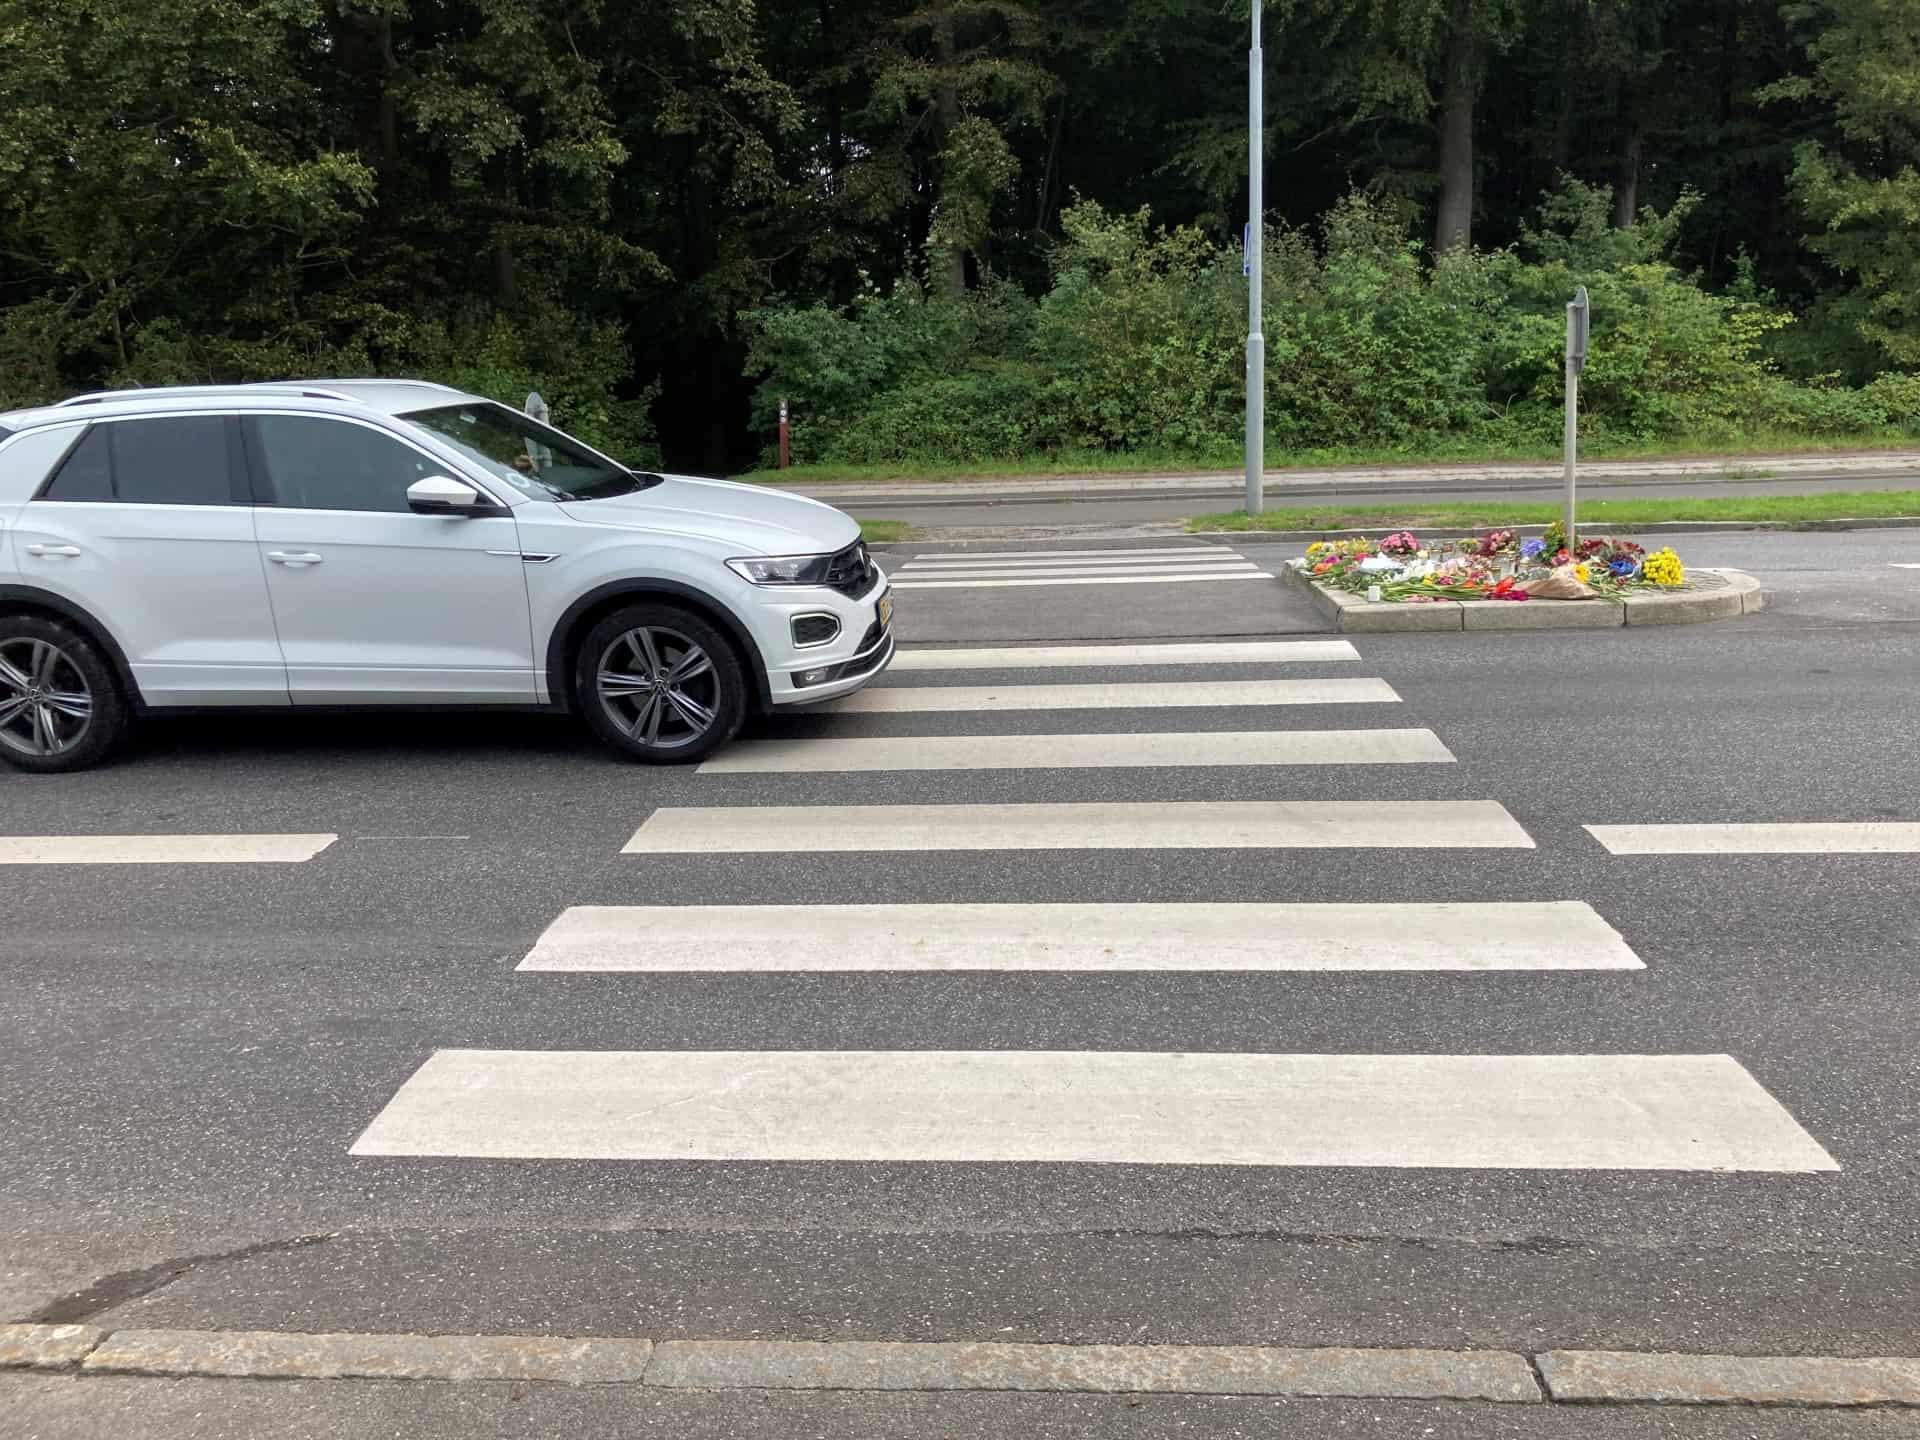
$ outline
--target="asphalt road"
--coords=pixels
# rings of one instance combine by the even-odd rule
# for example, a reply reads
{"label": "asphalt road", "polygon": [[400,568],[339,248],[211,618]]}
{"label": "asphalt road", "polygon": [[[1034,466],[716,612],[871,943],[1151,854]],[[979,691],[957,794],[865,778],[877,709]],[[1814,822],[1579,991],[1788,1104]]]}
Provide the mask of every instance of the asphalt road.
{"label": "asphalt road", "polygon": [[[1730,623],[1666,630],[1359,638],[1357,663],[892,673],[885,686],[1381,676],[1401,705],[813,715],[768,722],[762,735],[860,737],[1430,727],[1457,764],[718,775],[624,767],[559,720],[484,717],[167,723],[112,769],[52,780],[0,772],[0,834],[336,832],[341,840],[308,864],[0,869],[1,1316],[163,1326],[620,1335],[1610,1348],[1920,1355],[1919,869],[1912,856],[1610,856],[1585,823],[1920,820],[1920,568],[1920,531],[1818,536],[1712,536],[1680,542],[1692,562],[1741,565],[1769,582],[1775,608]],[[1841,1168],[1825,1173],[808,1162],[767,1163],[353,1158],[348,1147],[433,1050],[1110,1050],[1311,1054],[1732,1054]],[[639,975],[515,973],[536,936],[572,904],[1244,901],[1589,901],[1646,961],[1636,972]],[[146,1434],[725,1434],[1880,1435],[1916,1433],[1915,1417],[1643,1412],[1520,1415],[1494,1407],[1017,1397],[624,1397],[419,1389],[0,1378],[0,1435],[126,1434],[125,1413],[148,1416]],[[1497,800],[1538,843],[1535,851],[1286,850],[818,853],[800,829],[786,855],[622,855],[628,836],[658,806],[828,807],[832,806],[1218,800]],[[1299,633],[1277,584],[902,590],[900,627],[907,644]]]}

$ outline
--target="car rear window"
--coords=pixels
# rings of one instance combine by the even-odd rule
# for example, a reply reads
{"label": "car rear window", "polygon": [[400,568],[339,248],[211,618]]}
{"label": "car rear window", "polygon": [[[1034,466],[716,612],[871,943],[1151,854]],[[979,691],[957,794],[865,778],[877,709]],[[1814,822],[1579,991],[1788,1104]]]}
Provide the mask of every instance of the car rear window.
{"label": "car rear window", "polygon": [[229,505],[248,502],[236,489],[232,428],[224,416],[184,416],[94,423],[58,468],[42,495],[42,500],[188,505]]}

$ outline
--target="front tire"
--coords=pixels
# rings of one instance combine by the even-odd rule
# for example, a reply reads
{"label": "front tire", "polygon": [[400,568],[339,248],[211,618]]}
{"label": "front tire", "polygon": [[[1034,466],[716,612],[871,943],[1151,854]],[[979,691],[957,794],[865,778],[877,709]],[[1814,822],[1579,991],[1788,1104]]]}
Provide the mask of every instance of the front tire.
{"label": "front tire", "polygon": [[588,630],[575,657],[575,694],[588,724],[602,739],[626,755],[650,763],[691,763],[705,757],[736,736],[747,714],[747,678],[736,650],[716,625],[694,612],[669,604],[637,603],[610,613]]}
{"label": "front tire", "polygon": [[68,625],[33,615],[0,616],[0,758],[19,769],[41,773],[61,773],[87,768],[102,761],[120,741],[129,723],[129,709],[110,664],[94,642]]}

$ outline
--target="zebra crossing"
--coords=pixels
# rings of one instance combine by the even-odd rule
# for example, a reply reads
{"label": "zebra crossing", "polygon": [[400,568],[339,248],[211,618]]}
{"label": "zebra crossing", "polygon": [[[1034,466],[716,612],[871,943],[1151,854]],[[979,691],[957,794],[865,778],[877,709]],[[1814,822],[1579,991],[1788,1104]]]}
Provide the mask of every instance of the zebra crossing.
{"label": "zebra crossing", "polygon": [[1235,550],[1211,543],[1192,543],[1178,546],[1119,550],[1110,549],[1008,552],[946,552],[915,555],[894,572],[894,588],[909,590],[980,589],[1226,582],[1272,580],[1273,574]]}
{"label": "zebra crossing", "polygon": [[[403,1083],[350,1148],[355,1157],[635,1161],[656,1160],[1820,1172],[1839,1165],[1735,1057],[1713,1054],[1398,1054],[1180,1053],[1127,1050],[514,1050],[438,1049]],[[1399,973],[1436,985],[1444,974],[1595,972],[1599,984],[1645,967],[1607,917],[1581,897],[1508,904],[1278,902],[1255,897],[1245,903],[1016,903],[988,894],[948,903],[809,905],[758,903],[749,880],[737,905],[572,906],[557,916],[518,963],[516,985],[558,975],[1002,974]],[[1498,800],[1195,800],[662,806],[641,819],[621,854],[692,861],[801,851],[812,855],[1073,850],[1535,850],[1535,840]],[[1083,724],[1069,733],[891,737],[837,734],[746,742],[700,766],[693,783],[725,786],[732,777],[822,774],[1370,764],[1448,766],[1455,757],[1430,729],[1134,732],[1100,721],[1147,694],[1174,706],[1161,684],[1087,683],[1073,668],[1105,664],[1352,663],[1360,658],[1347,642],[906,651],[901,668],[913,674],[1023,669],[1044,683],[980,687],[998,700],[971,713],[1075,712]],[[1288,706],[1327,681],[1274,690],[1288,681],[1200,679],[1198,704]],[[942,714],[938,686],[887,685],[843,715]],[[1376,679],[1350,694],[1387,706],[1400,699]]]}
{"label": "zebra crossing", "polygon": [[152,834],[122,835],[0,836],[0,866],[53,865],[304,864],[332,846],[340,838],[334,834]]}

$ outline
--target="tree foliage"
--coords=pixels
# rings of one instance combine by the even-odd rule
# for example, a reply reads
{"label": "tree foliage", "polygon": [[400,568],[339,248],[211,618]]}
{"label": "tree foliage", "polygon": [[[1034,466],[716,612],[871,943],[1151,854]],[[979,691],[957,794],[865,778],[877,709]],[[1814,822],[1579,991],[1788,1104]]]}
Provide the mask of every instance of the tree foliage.
{"label": "tree foliage", "polygon": [[[429,374],[515,398],[539,387],[568,421],[633,455],[716,469],[752,459],[766,436],[776,384],[790,393],[810,446],[885,456],[907,447],[1225,445],[1237,431],[1236,242],[1245,204],[1246,0],[60,0],[0,0],[0,406],[50,399],[82,387],[371,371]],[[1272,0],[1266,34],[1274,420],[1289,440],[1529,432],[1555,286],[1589,271],[1621,317],[1610,354],[1638,370],[1595,387],[1596,418],[1636,434],[1710,418],[1729,392],[1794,425],[1886,411],[1889,365],[1920,365],[1920,11],[1899,0],[1488,0]]]}

